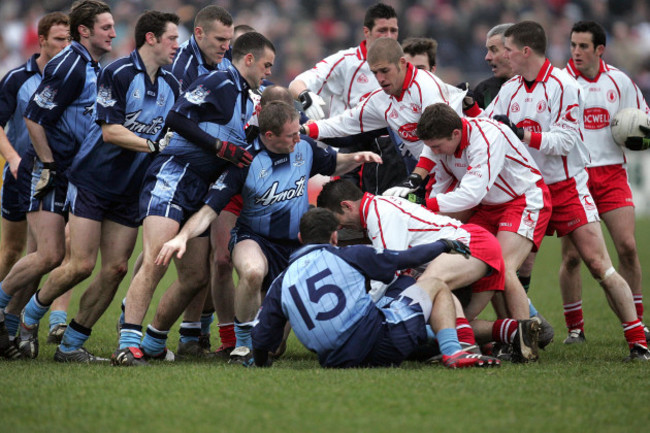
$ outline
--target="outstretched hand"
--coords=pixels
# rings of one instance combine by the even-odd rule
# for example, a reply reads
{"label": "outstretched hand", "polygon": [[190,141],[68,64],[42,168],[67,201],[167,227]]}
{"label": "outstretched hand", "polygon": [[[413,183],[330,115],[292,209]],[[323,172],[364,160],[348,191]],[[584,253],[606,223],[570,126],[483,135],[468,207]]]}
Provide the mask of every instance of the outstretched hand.
{"label": "outstretched hand", "polygon": [[164,266],[168,266],[175,253],[177,258],[180,259],[182,258],[186,250],[186,241],[183,240],[176,236],[164,244],[155,260],[156,265]]}
{"label": "outstretched hand", "polygon": [[371,162],[375,163],[382,164],[383,162],[382,158],[377,154],[373,152],[367,151],[360,152],[356,152],[354,155],[354,161],[358,163],[371,163]]}

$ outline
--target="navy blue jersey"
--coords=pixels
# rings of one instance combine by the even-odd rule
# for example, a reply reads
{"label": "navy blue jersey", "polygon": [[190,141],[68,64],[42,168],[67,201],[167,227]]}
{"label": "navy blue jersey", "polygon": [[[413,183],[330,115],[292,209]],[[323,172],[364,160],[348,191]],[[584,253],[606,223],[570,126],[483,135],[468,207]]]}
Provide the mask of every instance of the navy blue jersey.
{"label": "navy blue jersey", "polygon": [[85,47],[78,42],[74,41],[47,63],[43,76],[43,80],[29,102],[24,116],[43,126],[51,149],[59,170],[63,171],[69,166],[83,141],[90,130],[94,120],[94,107],[97,94],[97,78],[100,68],[98,63],[94,61]]}
{"label": "navy blue jersey", "polygon": [[22,158],[30,143],[30,140],[23,116],[25,110],[33,94],[41,82],[42,78],[36,60],[40,54],[35,54],[24,64],[19,67],[12,70],[7,73],[0,83],[0,124],[4,129],[10,143]]}
{"label": "navy blue jersey", "polygon": [[267,150],[258,138],[253,144],[253,161],[249,167],[239,168],[232,166],[215,182],[208,193],[205,203],[212,207],[215,211],[220,212],[228,203],[232,196],[241,193],[244,205],[236,223],[266,238],[277,241],[296,241],[301,217],[309,208],[307,189],[307,181],[314,174],[331,175],[336,167],[336,152],[320,148],[309,137],[302,137],[301,141],[297,143],[293,152],[289,154],[275,154]]}
{"label": "navy blue jersey", "polygon": [[184,42],[179,48],[172,64],[164,68],[168,70],[180,81],[182,91],[187,90],[192,83],[200,76],[204,75],[216,70],[225,70],[229,68],[231,64],[231,59],[232,47],[227,51],[225,56],[219,64],[212,66],[206,63],[203,54],[197,44],[193,34],[188,41]]}
{"label": "navy blue jersey", "polygon": [[162,134],[165,118],[180,93],[180,84],[170,72],[159,69],[155,82],[151,82],[139,53],[135,49],[130,55],[119,59],[107,66],[101,73],[99,78],[96,111],[96,121],[92,125],[68,173],[69,180],[77,186],[86,188],[101,197],[113,200],[137,200],[142,180],[152,156],[147,153],[132,151],[111,143],[103,142],[101,124],[120,124],[140,137],[154,141],[158,140]]}
{"label": "navy blue jersey", "polygon": [[[252,334],[254,348],[271,351],[275,350],[281,342],[285,323],[288,319],[296,336],[309,350],[316,352],[322,366],[359,365],[373,348],[385,317],[383,311],[375,305],[365,289],[366,278],[388,283],[394,280],[396,270],[444,252],[441,245],[430,244],[419,251],[405,251],[401,252],[385,250],[381,254],[369,245],[356,245],[340,248],[326,244],[305,246],[292,255],[290,265],[272,284],[264,300],[258,317],[259,321]],[[354,344],[346,344],[353,339]]]}
{"label": "navy blue jersey", "polygon": [[[244,128],[254,109],[254,104],[249,95],[249,86],[237,69],[233,66],[224,71],[214,71],[206,75],[201,76],[185,91],[172,108],[173,111],[197,124],[203,131],[212,136],[245,147],[249,145],[246,141]],[[212,183],[229,166],[228,162],[216,156],[216,151],[208,151],[189,141],[176,132],[162,154],[167,155],[174,155],[176,160],[189,165],[189,169],[200,176],[205,182]]]}

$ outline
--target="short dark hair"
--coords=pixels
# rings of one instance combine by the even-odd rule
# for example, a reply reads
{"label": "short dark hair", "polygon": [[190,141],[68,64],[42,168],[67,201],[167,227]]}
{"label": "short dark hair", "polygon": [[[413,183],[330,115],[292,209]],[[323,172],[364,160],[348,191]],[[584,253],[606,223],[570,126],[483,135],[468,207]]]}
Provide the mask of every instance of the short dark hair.
{"label": "short dark hair", "polygon": [[526,46],[530,47],[536,54],[545,56],[547,41],[544,29],[539,23],[532,21],[522,21],[511,26],[505,31],[504,36],[505,38],[512,37],[513,41],[518,47],[522,48]]}
{"label": "short dark hair", "polygon": [[317,206],[325,208],[335,213],[342,213],[341,202],[344,201],[356,201],[361,199],[364,194],[361,189],[349,180],[340,179],[328,182],[324,185],[317,199]]}
{"label": "short dark hair", "polygon": [[243,35],[243,33],[254,32],[255,30],[252,26],[245,24],[239,24],[234,27],[234,33],[241,32]]}
{"label": "short dark hair", "polygon": [[283,101],[276,100],[267,103],[261,110],[258,117],[260,134],[264,134],[269,131],[276,135],[282,134],[284,125],[288,122],[293,122],[299,118],[299,114],[295,107]]}
{"label": "short dark hair", "polygon": [[181,19],[176,14],[170,13],[165,13],[153,10],[148,10],[141,15],[138,20],[135,27],[135,38],[136,48],[142,47],[146,41],[146,34],[150,32],[153,33],[157,40],[159,41],[166,29],[169,22],[178,25]]}
{"label": "short dark hair", "polygon": [[404,53],[413,56],[424,54],[428,57],[430,67],[436,66],[436,57],[438,44],[436,40],[431,38],[411,37],[403,41],[402,46]]}
{"label": "short dark hair", "polygon": [[299,229],[301,239],[304,244],[322,244],[329,243],[332,233],[336,231],[339,225],[334,215],[329,209],[321,208],[312,208],[301,217]]}
{"label": "short dark hair", "polygon": [[603,27],[598,23],[594,21],[579,21],[574,24],[571,30],[571,34],[574,33],[591,33],[592,37],[592,41],[595,48],[601,45],[606,46],[606,33]]}
{"label": "short dark hair", "polygon": [[70,35],[72,40],[79,42],[80,40],[80,34],[78,30],[78,26],[82,25],[93,31],[94,25],[96,21],[96,16],[105,13],[110,13],[111,11],[110,7],[102,1],[98,0],[79,0],[72,4],[69,16],[70,24]]}
{"label": "short dark hair", "polygon": [[259,32],[248,32],[237,38],[232,48],[232,57],[233,61],[239,60],[249,53],[252,53],[255,58],[259,59],[263,54],[266,47],[275,53],[276,51],[272,42]]}
{"label": "short dark hair", "polygon": [[375,20],[380,19],[386,19],[397,18],[397,14],[395,10],[392,6],[381,3],[377,3],[366,10],[366,12],[363,25],[371,31],[375,24]]}
{"label": "short dark hair", "polygon": [[214,5],[209,5],[200,10],[197,14],[194,21],[194,27],[202,27],[206,31],[210,29],[214,21],[218,21],[227,26],[233,26],[233,19],[231,15],[227,10],[220,6]]}
{"label": "short dark hair", "polygon": [[453,131],[456,129],[462,130],[462,120],[455,110],[445,103],[435,103],[427,107],[422,114],[418,122],[416,133],[420,140],[440,139],[451,137]]}
{"label": "short dark hair", "polygon": [[39,20],[38,25],[38,35],[48,39],[50,28],[56,25],[60,25],[69,26],[70,24],[69,17],[65,14],[61,12],[53,12],[44,16]]}

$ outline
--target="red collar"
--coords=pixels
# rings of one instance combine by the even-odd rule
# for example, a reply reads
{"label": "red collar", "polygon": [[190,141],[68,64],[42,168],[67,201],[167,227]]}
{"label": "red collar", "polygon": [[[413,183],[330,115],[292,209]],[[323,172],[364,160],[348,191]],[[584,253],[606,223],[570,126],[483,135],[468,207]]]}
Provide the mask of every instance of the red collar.
{"label": "red collar", "polygon": [[471,131],[471,126],[467,120],[463,118],[462,121],[463,125],[461,137],[461,140],[458,147],[454,153],[454,157],[459,158],[462,156],[462,152],[469,146],[469,138]]}
{"label": "red collar", "polygon": [[414,81],[416,76],[418,72],[418,69],[414,67],[411,63],[407,62],[405,78],[402,87],[401,91],[399,96],[395,98],[398,102],[402,100],[405,93],[411,86]]}
{"label": "red collar", "polygon": [[571,58],[568,63],[567,67],[573,76],[577,78],[580,77],[589,82],[597,82],[600,76],[600,74],[608,70],[606,63],[600,58],[599,69],[595,77],[591,79],[582,74]]}
{"label": "red collar", "polygon": [[529,89],[523,77],[524,76],[520,76],[521,81],[524,82],[525,87],[528,92],[532,92],[538,82],[543,82],[543,83],[547,82],[551,75],[553,67],[548,58],[547,58],[541,68],[531,87]]}
{"label": "red collar", "polygon": [[365,192],[361,200],[359,211],[360,213],[360,217],[362,228],[367,229],[367,224],[366,222],[370,204],[375,197],[372,193]]}
{"label": "red collar", "polygon": [[367,41],[365,40],[360,43],[358,50],[357,48],[357,55],[360,60],[366,60],[367,58]]}

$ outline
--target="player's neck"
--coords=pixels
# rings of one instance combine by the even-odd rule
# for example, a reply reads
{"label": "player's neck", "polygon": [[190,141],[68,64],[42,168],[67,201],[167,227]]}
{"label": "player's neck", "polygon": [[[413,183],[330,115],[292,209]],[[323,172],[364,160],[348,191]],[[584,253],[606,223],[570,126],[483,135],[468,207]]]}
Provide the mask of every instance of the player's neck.
{"label": "player's neck", "polygon": [[40,56],[36,59],[36,63],[38,67],[41,74],[42,75],[46,64],[51,60],[51,57],[47,56],[41,51]]}
{"label": "player's neck", "polygon": [[160,66],[154,60],[154,55],[147,48],[146,50],[147,45],[143,45],[142,47],[137,50],[144,65],[146,70],[147,75],[152,83],[155,82]]}
{"label": "player's neck", "polygon": [[529,63],[526,68],[521,75],[527,81],[534,81],[539,74],[546,60],[546,58],[542,56],[535,56],[530,59]]}

